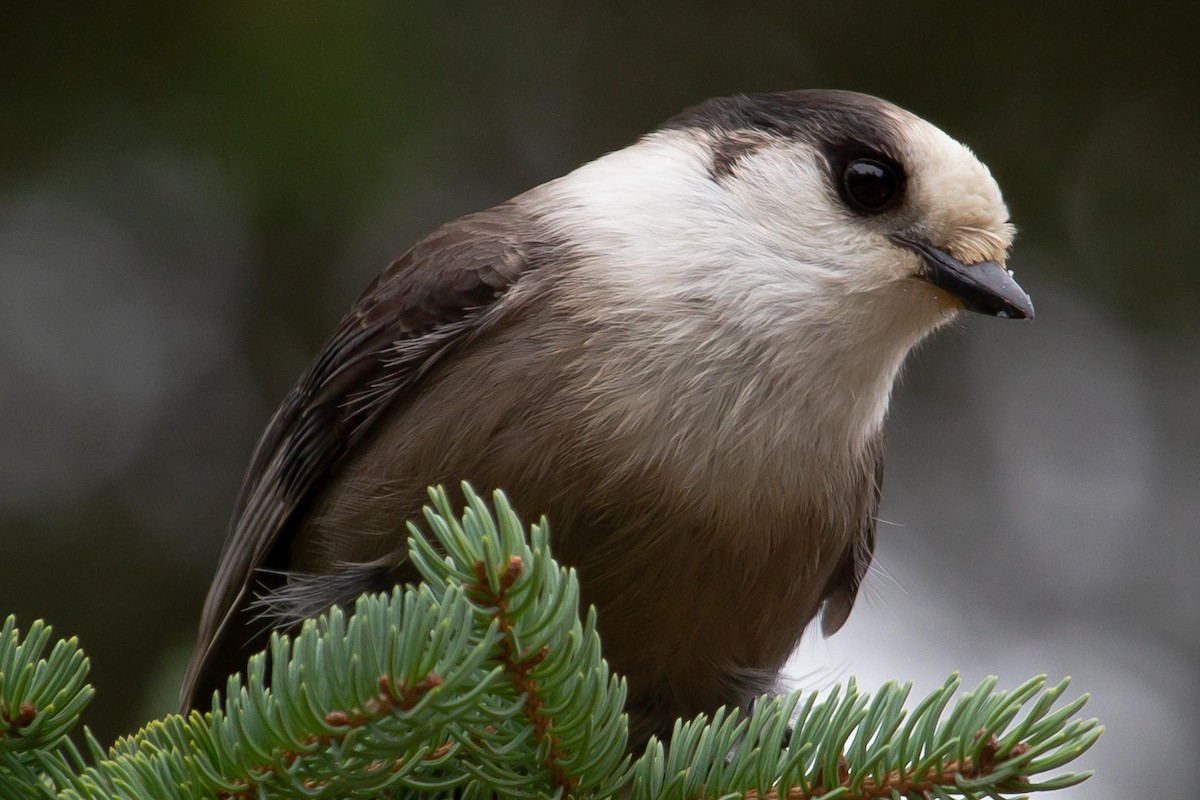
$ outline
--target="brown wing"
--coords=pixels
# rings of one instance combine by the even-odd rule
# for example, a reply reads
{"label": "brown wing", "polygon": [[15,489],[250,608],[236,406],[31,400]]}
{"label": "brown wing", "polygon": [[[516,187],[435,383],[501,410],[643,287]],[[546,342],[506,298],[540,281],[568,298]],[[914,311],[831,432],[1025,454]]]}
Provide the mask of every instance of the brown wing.
{"label": "brown wing", "polygon": [[876,538],[877,514],[881,496],[884,464],[883,436],[881,431],[869,442],[865,459],[860,494],[862,501],[861,521],[857,534],[853,537],[825,588],[821,620],[822,634],[827,637],[837,632],[844,624],[852,609],[863,581],[872,561]]}
{"label": "brown wing", "polygon": [[530,223],[512,202],[445,224],[404,253],[368,287],[277,410],[258,445],[242,487],[235,514],[203,612],[198,638],[180,693],[185,710],[208,698],[207,693],[223,686],[228,674],[242,667],[248,654],[247,611],[256,571],[282,567],[295,525],[305,506],[339,462],[362,439],[383,412],[435,362],[495,310],[496,302],[530,265],[530,249],[540,247],[526,235]]}

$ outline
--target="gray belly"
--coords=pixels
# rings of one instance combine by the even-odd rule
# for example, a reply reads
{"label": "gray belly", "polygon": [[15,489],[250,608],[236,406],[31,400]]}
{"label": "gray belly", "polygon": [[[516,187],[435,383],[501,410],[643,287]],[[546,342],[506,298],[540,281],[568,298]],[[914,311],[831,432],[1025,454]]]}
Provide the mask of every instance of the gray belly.
{"label": "gray belly", "polygon": [[[568,470],[575,480],[530,479],[527,472],[497,473],[493,464],[433,479],[453,487],[463,476],[477,488],[502,486],[526,521],[549,518],[554,556],[578,570],[584,606],[596,605],[604,654],[613,669],[628,679],[630,712],[636,742],[651,734],[667,735],[674,720],[725,705],[743,705],[770,687],[807,624],[818,612],[823,589],[848,536],[819,523],[801,509],[708,508],[647,474],[623,490],[606,484],[602,495],[593,490],[612,479],[579,480],[586,470]],[[352,468],[337,492],[316,511],[293,552],[297,571],[329,572],[331,565],[403,558],[405,520],[418,518],[425,496],[425,480],[356,480]],[[392,581],[413,579],[403,562],[388,575]]]}
{"label": "gray belly", "polygon": [[[815,508],[779,484],[783,471],[764,466],[762,491],[748,491],[745,462],[705,461],[708,483],[688,489],[682,476],[699,462],[673,464],[658,457],[664,448],[649,447],[614,415],[610,427],[580,424],[590,412],[585,387],[595,383],[575,370],[580,361],[559,350],[544,351],[523,339],[491,344],[508,349],[504,369],[484,350],[459,355],[451,372],[428,376],[421,391],[384,421],[369,442],[347,460],[308,514],[293,543],[291,565],[295,571],[327,573],[339,565],[403,559],[406,520],[419,518],[430,483],[454,487],[466,479],[480,492],[502,487],[527,522],[548,516],[555,556],[579,571],[583,601],[596,606],[605,657],[629,682],[629,708],[637,736],[667,732],[674,719],[728,704],[742,705],[768,687],[818,608],[826,585],[850,539],[852,514]],[[538,368],[510,357],[525,347]]]}

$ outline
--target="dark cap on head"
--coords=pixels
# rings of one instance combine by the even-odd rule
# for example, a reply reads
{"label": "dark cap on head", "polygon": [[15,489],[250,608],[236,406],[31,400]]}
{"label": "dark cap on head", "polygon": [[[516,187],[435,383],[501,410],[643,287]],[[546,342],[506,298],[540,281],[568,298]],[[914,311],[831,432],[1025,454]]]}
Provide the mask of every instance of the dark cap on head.
{"label": "dark cap on head", "polygon": [[903,139],[896,107],[878,98],[854,92],[837,90],[797,90],[785,92],[745,94],[710,99],[689,108],[664,123],[661,130],[701,130],[713,135],[716,152],[713,169],[714,177],[730,175],[738,157],[756,150],[756,141],[745,136],[750,134],[786,140],[800,140],[814,144],[832,160],[839,161],[862,157],[882,157],[901,163],[900,143]]}

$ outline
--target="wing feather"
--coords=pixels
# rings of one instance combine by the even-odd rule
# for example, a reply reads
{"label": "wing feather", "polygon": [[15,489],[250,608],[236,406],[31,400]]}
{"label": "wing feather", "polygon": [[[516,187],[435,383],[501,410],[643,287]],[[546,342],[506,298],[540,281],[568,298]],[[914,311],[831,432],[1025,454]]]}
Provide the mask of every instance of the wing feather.
{"label": "wing feather", "polygon": [[876,538],[877,514],[882,492],[884,461],[883,433],[879,432],[868,445],[860,486],[861,508],[859,528],[849,543],[825,588],[821,620],[822,635],[829,636],[837,632],[847,620],[872,561]]}
{"label": "wing feather", "polygon": [[530,222],[512,202],[446,224],[410,248],[368,287],[274,414],[256,449],[242,486],[233,520],[203,612],[198,639],[180,694],[184,709],[196,705],[204,693],[223,686],[227,674],[240,668],[256,642],[234,640],[240,630],[244,639],[257,639],[244,630],[257,577],[280,568],[306,503],[375,423],[440,357],[496,311],[497,302],[531,265],[530,251],[542,245],[529,238]]}

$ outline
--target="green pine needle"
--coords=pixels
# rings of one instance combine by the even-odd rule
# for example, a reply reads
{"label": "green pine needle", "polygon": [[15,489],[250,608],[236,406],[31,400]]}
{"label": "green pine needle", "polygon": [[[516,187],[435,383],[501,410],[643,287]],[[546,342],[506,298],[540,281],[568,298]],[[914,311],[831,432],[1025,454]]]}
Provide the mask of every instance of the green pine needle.
{"label": "green pine needle", "polygon": [[93,694],[86,659],[75,640],[53,642],[50,627],[36,621],[23,636],[10,616],[0,630],[0,796],[7,798],[397,798],[414,797],[765,798],[867,800],[878,798],[1009,798],[1076,785],[1091,773],[1058,772],[1092,746],[1103,730],[1096,721],[1076,718],[1087,697],[1060,704],[1069,682],[1048,687],[1042,675],[1006,692],[991,677],[963,695],[956,675],[908,709],[911,684],[887,683],[873,694],[861,691],[854,680],[826,692],[760,698],[750,713],[726,709],[677,723],[669,746],[652,739],[636,759],[629,755],[624,683],[602,659],[594,609],[580,618],[578,578],[551,558],[547,522],[526,528],[499,491],[489,504],[464,484],[465,510],[458,512],[443,489],[431,490],[423,527],[410,525],[409,555],[423,582],[358,600],[351,614],[336,607],[291,635],[274,634],[266,651],[250,660],[245,676],[230,677],[223,703],[205,714],[171,715],[103,749],[85,728],[86,758],[68,737]]}

